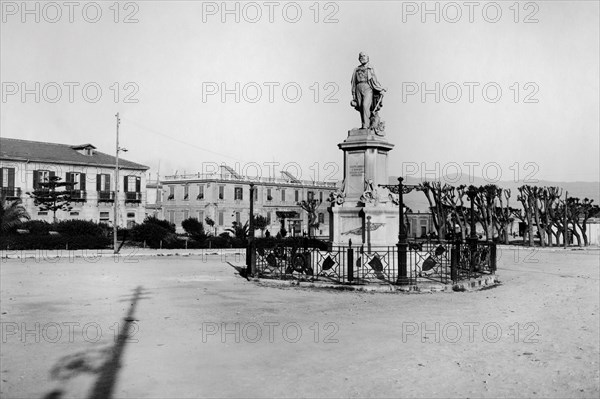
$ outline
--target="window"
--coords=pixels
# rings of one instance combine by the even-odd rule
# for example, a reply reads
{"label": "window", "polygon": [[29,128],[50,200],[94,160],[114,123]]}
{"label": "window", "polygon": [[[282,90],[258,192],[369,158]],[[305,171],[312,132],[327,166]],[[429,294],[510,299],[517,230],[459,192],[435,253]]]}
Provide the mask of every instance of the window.
{"label": "window", "polygon": [[3,195],[8,198],[19,197],[20,195],[20,188],[15,188],[15,168],[0,168],[0,195]]}
{"label": "window", "polygon": [[189,218],[189,210],[183,210],[183,220],[185,220]]}
{"label": "window", "polygon": [[40,216],[44,216],[48,215],[48,212],[46,211],[39,211],[37,214]]}
{"label": "window", "polygon": [[127,176],[124,176],[124,192],[129,193],[137,193],[141,192],[141,178],[137,176],[131,175]]}
{"label": "window", "polygon": [[79,212],[77,211],[71,211],[70,214],[70,216],[79,216]]}
{"label": "window", "polygon": [[189,185],[185,184],[187,185],[184,185],[184,195],[183,199],[186,200],[190,199],[189,198]]}
{"label": "window", "polygon": [[225,187],[223,186],[219,186],[219,199],[222,200],[224,199],[224,191]]}
{"label": "window", "polygon": [[140,190],[136,190],[136,184],[137,180],[136,176],[127,176],[127,182],[125,190],[127,192],[137,192]]}
{"label": "window", "polygon": [[235,187],[234,194],[234,199],[237,200],[243,200],[243,188],[241,187]]}
{"label": "window", "polygon": [[15,180],[15,168],[0,168],[0,187],[7,188],[14,188]]}
{"label": "window", "polygon": [[223,211],[219,211],[218,216],[218,225],[223,226],[224,224],[224,213]]}
{"label": "window", "polygon": [[128,212],[127,214],[127,218],[135,218],[135,212]]}
{"label": "window", "polygon": [[34,190],[45,189],[47,189],[47,187],[42,187],[41,188],[40,183],[48,183],[50,180],[50,178],[55,176],[55,172],[50,171],[46,170],[35,170],[33,176],[33,186]]}
{"label": "window", "polygon": [[205,223],[204,216],[204,211],[198,211],[198,220],[204,224]]}
{"label": "window", "polygon": [[96,186],[96,190],[100,192],[101,191],[107,192],[111,190],[110,179],[111,176],[108,174],[97,174]]}
{"label": "window", "polygon": [[325,221],[325,217],[324,213],[319,213],[318,216],[318,223],[324,223]]}
{"label": "window", "polygon": [[307,197],[308,201],[312,201],[314,198],[314,192],[312,191],[308,191],[307,193]]}
{"label": "window", "polygon": [[[199,194],[198,192],[197,200],[203,200],[204,198],[204,185],[200,185],[199,184],[198,189]],[[200,220],[202,220],[201,218]]]}
{"label": "window", "polygon": [[169,218],[169,222],[171,223],[175,223],[175,211],[171,210],[168,212]]}
{"label": "window", "polygon": [[236,223],[240,224],[241,222],[241,216],[240,212],[236,212],[235,215]]}
{"label": "window", "polygon": [[175,186],[171,185],[170,187],[169,185],[169,193],[168,200],[174,200],[175,195]]}
{"label": "window", "polygon": [[284,202],[285,202],[286,198],[285,197],[285,189],[282,189],[281,192],[281,201]]}
{"label": "window", "polygon": [[254,201],[258,201],[258,187],[255,187],[254,190]]}
{"label": "window", "polygon": [[270,225],[271,223],[271,212],[267,212],[266,218],[267,220],[267,224]]}
{"label": "window", "polygon": [[319,192],[319,201],[322,202],[323,202],[323,192],[321,192],[323,191]]}
{"label": "window", "polygon": [[299,190],[295,190],[294,195],[295,200],[294,198],[295,203],[296,202],[299,202]]}
{"label": "window", "polygon": [[267,201],[272,201],[273,197],[272,196],[272,190],[271,188],[267,188]]}
{"label": "window", "polygon": [[103,223],[108,223],[109,221],[109,212],[100,212],[100,222]]}
{"label": "window", "polygon": [[66,175],[66,181],[74,184],[69,188],[72,190],[78,190],[85,191],[86,189],[86,180],[85,175],[84,173],[74,172],[68,172]]}

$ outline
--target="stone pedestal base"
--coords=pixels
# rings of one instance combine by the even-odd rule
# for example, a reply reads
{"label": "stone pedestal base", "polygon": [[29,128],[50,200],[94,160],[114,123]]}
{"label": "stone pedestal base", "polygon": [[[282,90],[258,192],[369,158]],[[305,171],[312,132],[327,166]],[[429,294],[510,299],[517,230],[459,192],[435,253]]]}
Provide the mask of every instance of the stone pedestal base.
{"label": "stone pedestal base", "polygon": [[364,245],[368,247],[369,243],[373,246],[390,246],[398,244],[398,208],[389,204],[372,205],[367,203],[364,207],[351,206],[337,206],[329,208],[330,218],[330,235],[333,245],[338,246],[347,246],[350,239],[353,245]]}

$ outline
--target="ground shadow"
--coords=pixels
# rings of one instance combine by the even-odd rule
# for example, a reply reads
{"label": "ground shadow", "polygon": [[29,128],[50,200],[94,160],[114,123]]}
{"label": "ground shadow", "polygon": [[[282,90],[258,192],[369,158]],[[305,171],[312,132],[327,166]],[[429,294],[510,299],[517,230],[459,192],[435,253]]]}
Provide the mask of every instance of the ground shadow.
{"label": "ground shadow", "polygon": [[228,264],[237,271],[239,275],[249,281],[249,279],[246,266],[244,267],[237,266],[229,262],[226,263]]}
{"label": "ground shadow", "polygon": [[[90,399],[111,399],[117,380],[122,358],[126,344],[133,341],[129,334],[132,327],[132,323],[136,323],[135,314],[136,308],[139,300],[148,298],[142,287],[138,286],[131,297],[127,301],[131,303],[129,310],[125,316],[114,345],[79,352],[62,357],[50,371],[51,379],[63,382],[82,374],[97,374],[98,376],[89,394]],[[60,389],[55,389],[44,396],[43,399],[60,399],[65,392]]]}

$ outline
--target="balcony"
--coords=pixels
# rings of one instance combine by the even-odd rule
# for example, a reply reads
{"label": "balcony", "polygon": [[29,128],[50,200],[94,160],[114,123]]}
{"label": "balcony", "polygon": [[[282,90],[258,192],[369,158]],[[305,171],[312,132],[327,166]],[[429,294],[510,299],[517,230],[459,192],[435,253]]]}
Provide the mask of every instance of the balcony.
{"label": "balcony", "polygon": [[84,190],[72,190],[70,191],[71,201],[76,202],[86,202],[86,196],[87,198],[86,191]]}
{"label": "balcony", "polygon": [[1,195],[7,199],[13,199],[20,198],[21,194],[21,188],[13,187],[1,187],[0,190]]}
{"label": "balcony", "polygon": [[98,202],[114,202],[114,191],[98,191]]}
{"label": "balcony", "polygon": [[140,203],[142,199],[142,193],[140,192],[125,192],[125,202],[128,203]]}

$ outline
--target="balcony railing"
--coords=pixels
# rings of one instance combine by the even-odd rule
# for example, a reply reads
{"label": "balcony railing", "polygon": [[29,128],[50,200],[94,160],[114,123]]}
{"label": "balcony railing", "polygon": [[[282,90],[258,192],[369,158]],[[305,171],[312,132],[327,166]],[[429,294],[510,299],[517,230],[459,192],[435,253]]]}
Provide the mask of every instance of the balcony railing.
{"label": "balcony railing", "polygon": [[3,197],[8,198],[6,199],[20,198],[21,194],[21,188],[15,187],[1,187],[0,189],[0,193],[1,193]]}
{"label": "balcony railing", "polygon": [[98,191],[98,202],[114,202],[114,191]]}
{"label": "balcony railing", "polygon": [[141,202],[142,198],[142,193],[140,192],[125,192],[125,202],[128,202],[133,203],[133,202],[137,203]]}
{"label": "balcony railing", "polygon": [[86,192],[85,190],[72,190],[70,191],[71,201],[78,202],[85,202],[87,197]]}

